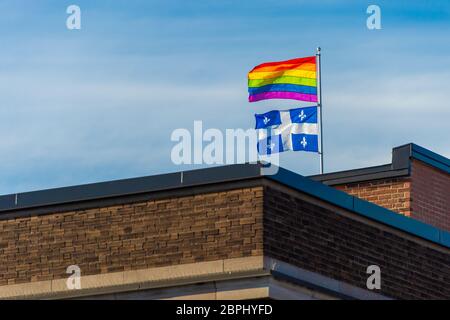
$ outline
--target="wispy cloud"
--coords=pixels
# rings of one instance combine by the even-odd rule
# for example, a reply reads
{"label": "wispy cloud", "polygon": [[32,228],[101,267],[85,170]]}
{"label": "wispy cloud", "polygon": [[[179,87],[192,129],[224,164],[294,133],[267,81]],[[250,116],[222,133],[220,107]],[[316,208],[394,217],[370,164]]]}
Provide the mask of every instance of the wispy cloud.
{"label": "wispy cloud", "polygon": [[[299,105],[288,101],[269,101],[253,104],[247,104],[246,72],[260,62],[311,54],[319,43],[324,47],[324,110],[326,166],[327,171],[347,169],[389,162],[392,147],[409,142],[415,142],[450,157],[450,146],[444,137],[449,136],[450,94],[447,88],[450,78],[450,45],[443,40],[449,31],[441,15],[415,1],[406,3],[408,8],[381,1],[383,13],[383,30],[371,32],[365,28],[365,2],[353,1],[342,4],[332,1],[322,4],[297,1],[203,1],[194,2],[164,1],[123,1],[105,2],[79,1],[82,11],[82,30],[74,33],[65,29],[65,7],[58,1],[14,2],[0,1],[0,10],[6,18],[0,21],[0,40],[2,44],[0,55],[0,158],[0,194],[180,170],[170,162],[170,133],[177,128],[192,128],[194,120],[204,120],[204,128],[253,128],[253,113]],[[318,172],[317,154],[286,153],[281,155],[281,165],[306,175]],[[447,14],[450,6],[440,1],[439,5]]]}

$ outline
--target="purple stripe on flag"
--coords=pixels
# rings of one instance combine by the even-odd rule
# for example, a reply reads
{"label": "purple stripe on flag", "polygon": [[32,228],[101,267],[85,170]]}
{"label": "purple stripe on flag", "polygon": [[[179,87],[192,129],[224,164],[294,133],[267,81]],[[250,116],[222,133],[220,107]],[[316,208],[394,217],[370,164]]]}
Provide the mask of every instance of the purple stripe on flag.
{"label": "purple stripe on flag", "polygon": [[313,102],[317,102],[317,95],[311,94],[307,94],[292,92],[285,92],[277,91],[275,92],[268,92],[251,95],[249,97],[249,102],[254,102],[262,100],[271,99],[290,99],[304,101]]}

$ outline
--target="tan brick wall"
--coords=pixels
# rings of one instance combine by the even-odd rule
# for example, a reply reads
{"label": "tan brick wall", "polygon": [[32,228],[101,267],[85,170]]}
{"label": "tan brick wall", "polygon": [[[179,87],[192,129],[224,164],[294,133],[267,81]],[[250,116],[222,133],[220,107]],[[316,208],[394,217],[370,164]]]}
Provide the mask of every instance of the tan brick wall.
{"label": "tan brick wall", "polygon": [[376,204],[406,216],[411,216],[411,180],[408,178],[396,178],[394,179],[386,179],[341,185],[333,186],[336,188],[359,198]]}
{"label": "tan brick wall", "polygon": [[[405,298],[449,298],[449,269],[450,257],[446,248],[439,248],[421,240],[416,241],[402,235],[395,229],[363,222],[338,212],[345,210],[328,205],[324,207],[301,193],[267,180],[263,187],[242,187],[234,190],[157,200],[128,204],[0,221],[0,288],[7,285],[67,278],[66,269],[69,265],[79,265],[83,276],[138,270],[200,262],[216,262],[220,266],[226,259],[267,256],[363,288],[367,279],[366,268],[369,264],[377,264],[382,268],[383,278],[382,293],[392,297]],[[239,270],[246,268],[239,259]],[[223,264],[221,270],[229,269]]]}
{"label": "tan brick wall", "polygon": [[413,160],[412,165],[412,205],[411,216],[426,223],[431,224],[442,229],[450,231],[450,175],[442,171],[427,165],[419,161]]}
{"label": "tan brick wall", "polygon": [[263,191],[262,187],[256,187],[206,194],[77,211],[0,221],[0,285],[66,278],[66,268],[70,265],[78,265],[81,269],[82,275],[86,275],[130,270],[239,257],[262,255],[262,223]]}

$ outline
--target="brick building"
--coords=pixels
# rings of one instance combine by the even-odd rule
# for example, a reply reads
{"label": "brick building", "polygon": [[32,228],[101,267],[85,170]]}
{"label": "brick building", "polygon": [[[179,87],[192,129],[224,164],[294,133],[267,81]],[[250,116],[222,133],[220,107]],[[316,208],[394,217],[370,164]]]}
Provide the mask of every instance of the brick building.
{"label": "brick building", "polygon": [[[240,299],[261,298],[284,299],[450,299],[450,160],[414,144],[394,148],[391,164],[309,177],[304,177],[281,168],[276,175],[263,175],[261,165],[236,165],[1,196],[0,201],[0,298],[20,298],[189,299]],[[366,285],[369,265],[378,265],[381,271],[381,289],[368,290]],[[77,265],[81,271],[81,289],[71,290],[67,288],[67,267]]]}
{"label": "brick building", "polygon": [[449,160],[441,156],[414,144],[409,144],[392,149],[392,163],[374,167],[327,174],[310,177],[313,179],[319,181],[362,199],[366,200],[406,216],[411,217],[445,230],[450,231],[450,193]]}

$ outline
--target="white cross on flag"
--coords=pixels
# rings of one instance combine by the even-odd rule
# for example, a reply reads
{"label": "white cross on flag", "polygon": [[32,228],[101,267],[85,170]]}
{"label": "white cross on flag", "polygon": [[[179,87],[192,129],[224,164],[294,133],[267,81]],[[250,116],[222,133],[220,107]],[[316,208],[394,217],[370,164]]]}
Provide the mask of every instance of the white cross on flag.
{"label": "white cross on flag", "polygon": [[287,151],[289,150],[296,151],[301,151],[318,152],[318,135],[317,106],[308,107],[285,110],[275,110],[262,114],[255,114],[256,122],[256,129],[258,133],[258,152],[261,154],[268,154]]}

